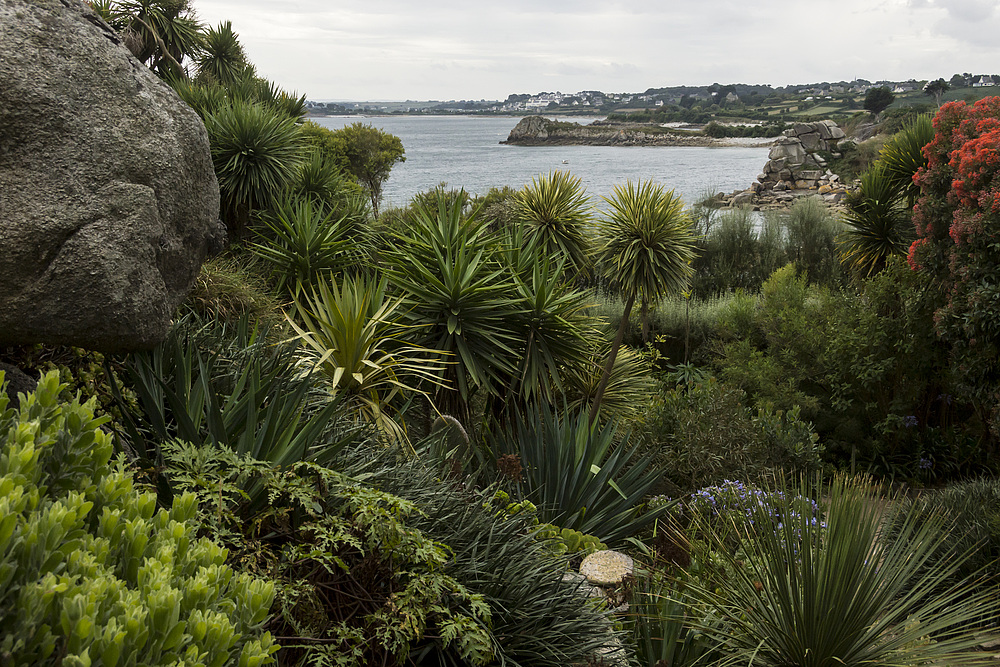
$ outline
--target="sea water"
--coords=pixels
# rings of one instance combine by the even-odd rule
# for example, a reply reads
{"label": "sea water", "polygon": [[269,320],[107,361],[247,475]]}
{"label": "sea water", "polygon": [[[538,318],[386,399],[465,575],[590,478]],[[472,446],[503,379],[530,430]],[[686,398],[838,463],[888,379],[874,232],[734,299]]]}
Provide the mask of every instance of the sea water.
{"label": "sea water", "polygon": [[[500,144],[518,121],[518,117],[436,116],[317,117],[310,120],[330,129],[337,129],[356,122],[369,124],[400,137],[405,150],[406,161],[394,166],[384,189],[384,206],[403,206],[416,194],[445,182],[449,188],[463,188],[471,194],[484,194],[492,187],[509,186],[519,188],[541,175],[554,170],[568,171],[581,179],[589,195],[599,204],[601,196],[610,196],[614,187],[627,181],[652,180],[679,194],[688,205],[712,193],[746,189],[753,183],[767,161],[768,147],[720,147],[512,146]],[[584,124],[593,120],[574,118],[570,120]]]}

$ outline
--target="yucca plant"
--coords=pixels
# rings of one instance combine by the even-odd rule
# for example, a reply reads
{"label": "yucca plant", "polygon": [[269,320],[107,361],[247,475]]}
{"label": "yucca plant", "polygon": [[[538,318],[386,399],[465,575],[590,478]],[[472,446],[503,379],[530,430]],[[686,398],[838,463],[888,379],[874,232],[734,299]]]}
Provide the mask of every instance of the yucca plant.
{"label": "yucca plant", "polygon": [[237,35],[233,30],[231,21],[226,21],[205,31],[201,45],[195,56],[198,83],[215,83],[227,86],[234,83],[244,75],[249,65],[246,55]]}
{"label": "yucca plant", "polygon": [[249,220],[251,211],[267,208],[292,180],[299,163],[302,146],[301,136],[293,119],[255,103],[232,103],[206,116],[205,123],[209,135],[212,157],[219,184],[224,220],[231,231],[241,233]]}
{"label": "yucca plant", "polygon": [[591,420],[596,421],[600,407],[635,301],[640,299],[644,339],[648,338],[648,310],[650,305],[669,293],[682,291],[687,285],[692,272],[690,265],[696,254],[695,238],[690,221],[679,197],[650,181],[634,184],[630,181],[615,187],[612,197],[603,199],[609,206],[601,231],[601,248],[598,253],[598,261],[610,286],[621,292],[625,303],[624,312],[592,404]]}
{"label": "yucca plant", "polygon": [[338,218],[342,218],[340,225],[346,237],[356,242],[361,250],[366,253],[371,245],[373,235],[371,229],[372,216],[368,197],[362,188],[345,176],[335,163],[318,149],[314,149],[302,163],[298,172],[289,189],[291,195],[310,198],[327,209],[334,212]]}
{"label": "yucca plant", "polygon": [[923,114],[909,122],[882,147],[878,161],[885,166],[885,175],[905,200],[907,209],[911,210],[921,189],[913,182],[913,177],[921,167],[927,167],[927,159],[922,149],[934,139],[935,132],[930,115]]}
{"label": "yucca plant", "polygon": [[[998,601],[991,591],[977,591],[973,578],[942,588],[968,557],[968,552],[954,547],[939,518],[907,513],[894,533],[884,529],[893,506],[901,499],[896,495],[884,496],[866,480],[839,476],[831,483],[826,517],[816,517],[799,494],[810,492],[809,485],[787,486],[771,505],[749,504],[745,513],[734,514],[729,530],[742,538],[740,551],[717,544],[717,552],[731,567],[733,575],[719,592],[689,587],[726,624],[701,628],[726,646],[726,655],[718,664],[760,667],[807,667],[887,665],[992,665],[992,655],[974,649],[997,633],[980,631],[982,620],[997,621]],[[783,519],[775,524],[774,509]]]}
{"label": "yucca plant", "polygon": [[861,175],[861,187],[847,196],[846,203],[847,208],[841,219],[848,226],[839,239],[843,263],[849,265],[864,278],[881,272],[891,256],[905,256],[915,233],[901,201],[902,187],[883,162],[877,162]]}
{"label": "yucca plant", "polygon": [[499,259],[495,243],[486,227],[480,224],[475,215],[463,215],[462,198],[449,199],[440,193],[432,205],[414,207],[408,228],[396,233],[393,238],[394,247],[388,253],[388,278],[402,293],[416,344],[446,353],[451,362],[445,374],[447,387],[438,388],[435,403],[442,411],[467,421],[468,402],[478,389],[490,394],[499,392],[517,368],[518,337],[513,320],[519,301],[514,281]]}
{"label": "yucca plant", "polygon": [[[212,323],[201,325],[193,318],[178,320],[165,341],[151,351],[132,354],[126,361],[125,385],[135,394],[139,415],[135,414],[118,386],[113,387],[123,415],[121,434],[144,463],[162,465],[161,445],[176,438],[200,446],[224,445],[237,454],[285,467],[302,460],[328,462],[357,434],[341,420],[344,406],[315,390],[311,378],[298,372],[293,346],[269,343],[265,333],[244,318],[236,324]],[[249,491],[255,504],[263,503],[262,489],[258,485]],[[172,494],[165,480],[160,480],[161,500]]]}
{"label": "yucca plant", "polygon": [[519,347],[520,361],[506,393],[505,401],[515,397],[528,401],[540,398],[551,402],[568,389],[563,376],[575,369],[593,366],[593,340],[601,338],[597,319],[587,313],[593,304],[589,295],[571,286],[572,275],[566,272],[569,261],[566,256],[550,258],[537,248],[524,249],[517,234],[511,240],[507,261],[515,280],[520,306],[514,320],[520,340],[525,341]]}
{"label": "yucca plant", "polygon": [[515,201],[515,213],[524,230],[523,240],[549,257],[567,259],[567,268],[576,274],[588,271],[592,264],[591,251],[593,208],[580,178],[572,176],[569,172],[554,171],[534,179],[517,193]]}
{"label": "yucca plant", "polygon": [[344,408],[360,420],[373,424],[391,441],[405,445],[409,443],[402,407],[417,396],[427,397],[427,392],[417,387],[422,383],[426,386],[438,385],[446,366],[435,351],[407,344],[402,340],[405,329],[401,298],[386,298],[386,279],[346,278],[338,284],[321,282],[311,291],[295,298],[293,315],[287,317],[300,345],[299,355],[308,373],[316,372],[323,378],[329,392],[342,401]]}
{"label": "yucca plant", "polygon": [[522,415],[516,415],[509,433],[496,433],[491,448],[498,455],[514,454],[519,456],[523,470],[521,480],[513,483],[518,496],[535,504],[542,520],[562,528],[571,528],[597,537],[603,542],[613,545],[651,524],[667,510],[666,506],[642,513],[642,503],[660,477],[659,471],[650,468],[651,457],[638,455],[638,450],[630,444],[628,434],[620,435],[614,423],[602,426],[590,425],[585,409],[558,414],[545,405],[538,407],[529,406]]}
{"label": "yucca plant", "polygon": [[257,233],[261,240],[252,245],[253,252],[270,264],[278,289],[293,295],[304,289],[309,290],[358,264],[363,256],[361,249],[349,235],[351,221],[311,198],[289,196],[279,201],[261,217],[267,230]]}

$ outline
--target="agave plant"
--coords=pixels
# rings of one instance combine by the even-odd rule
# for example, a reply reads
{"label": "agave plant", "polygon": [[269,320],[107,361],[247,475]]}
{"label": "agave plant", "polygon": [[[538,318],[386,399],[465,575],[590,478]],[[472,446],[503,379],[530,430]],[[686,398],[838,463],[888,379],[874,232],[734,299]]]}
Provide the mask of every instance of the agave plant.
{"label": "agave plant", "polygon": [[[748,504],[745,518],[731,526],[742,538],[743,549],[738,552],[719,543],[717,552],[731,567],[733,574],[720,592],[689,588],[726,623],[701,629],[725,644],[727,655],[719,664],[773,667],[796,665],[804,667],[882,665],[992,665],[992,656],[975,648],[997,633],[982,630],[981,621],[996,622],[999,604],[991,590],[978,590],[971,579],[945,586],[969,554],[953,547],[939,517],[923,517],[912,511],[899,522],[895,534],[883,529],[899,496],[880,497],[879,490],[866,480],[837,476],[829,490],[829,505],[823,522],[810,511],[800,511],[806,485],[775,496],[777,505]],[[785,520],[775,525],[772,512],[776,509]]]}
{"label": "agave plant", "polygon": [[884,163],[877,162],[861,175],[861,187],[846,199],[847,210],[841,218],[847,226],[839,241],[843,262],[865,277],[878,273],[883,269],[891,256],[905,256],[915,235],[902,203],[900,186]]}
{"label": "agave plant", "polygon": [[320,282],[312,292],[295,297],[294,315],[287,318],[296,333],[303,365],[308,373],[318,372],[325,378],[328,390],[357,418],[374,425],[393,442],[406,445],[409,441],[401,406],[417,395],[428,395],[417,386],[421,381],[438,386],[445,367],[437,352],[404,343],[401,336],[406,327],[402,322],[401,298],[386,298],[386,280],[359,278],[344,278],[340,285]]}
{"label": "agave plant", "polygon": [[241,232],[247,223],[252,210],[267,208],[278,194],[282,193],[294,176],[299,163],[302,145],[301,136],[293,119],[270,110],[259,104],[236,103],[227,105],[206,116],[205,123],[209,135],[212,157],[223,203],[223,217],[229,229]]}
{"label": "agave plant", "polygon": [[517,496],[536,504],[541,520],[563,528],[569,528],[592,535],[609,544],[619,543],[663,515],[668,505],[642,513],[642,502],[660,478],[660,472],[650,468],[651,456],[638,456],[638,450],[630,445],[628,434],[620,437],[613,422],[602,427],[589,424],[587,411],[580,410],[558,414],[544,405],[538,408],[528,407],[523,414],[515,417],[510,433],[495,435],[491,450],[499,455],[519,455],[523,469],[520,481],[514,482]]}
{"label": "agave plant", "polygon": [[595,393],[591,418],[597,420],[601,404],[632,309],[637,299],[641,302],[644,339],[648,337],[648,307],[666,294],[681,291],[687,286],[692,270],[690,264],[696,253],[694,233],[680,198],[651,181],[635,184],[630,181],[624,186],[616,186],[611,198],[603,198],[609,206],[601,233],[602,246],[598,254],[599,264],[603,266],[607,281],[622,294],[625,304],[621,322],[605,365],[604,373]]}
{"label": "agave plant", "polygon": [[590,246],[592,214],[593,207],[585,192],[580,178],[572,176],[569,172],[555,171],[535,179],[516,194],[515,214],[524,228],[524,241],[537,248],[547,256],[555,258],[564,257],[568,262],[567,267],[577,274],[587,271],[592,263]]}

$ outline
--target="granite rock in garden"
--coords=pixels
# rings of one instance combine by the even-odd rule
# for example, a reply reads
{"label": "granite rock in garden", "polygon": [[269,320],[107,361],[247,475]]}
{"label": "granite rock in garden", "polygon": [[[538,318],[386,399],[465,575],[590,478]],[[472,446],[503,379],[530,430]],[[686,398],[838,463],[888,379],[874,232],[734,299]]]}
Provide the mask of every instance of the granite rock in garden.
{"label": "granite rock in garden", "polygon": [[184,300],[210,247],[224,242],[224,230],[218,221],[219,195],[206,132],[200,119],[172,90],[122,47],[118,36],[80,0],[0,0],[0,345],[28,343],[68,344],[103,351],[150,348],[164,338],[176,307]]}

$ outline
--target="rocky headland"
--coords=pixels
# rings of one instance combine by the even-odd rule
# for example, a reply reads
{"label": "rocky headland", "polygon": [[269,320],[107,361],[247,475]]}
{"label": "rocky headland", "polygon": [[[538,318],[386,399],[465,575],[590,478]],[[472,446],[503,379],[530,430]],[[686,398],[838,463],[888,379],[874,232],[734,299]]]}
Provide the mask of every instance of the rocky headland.
{"label": "rocky headland", "polygon": [[522,146],[583,145],[606,146],[703,146],[708,147],[731,146],[761,146],[770,144],[775,139],[751,139],[713,138],[690,131],[682,131],[653,124],[630,124],[598,122],[589,125],[549,119],[542,116],[528,116],[521,119],[509,134],[508,139],[499,143]]}

